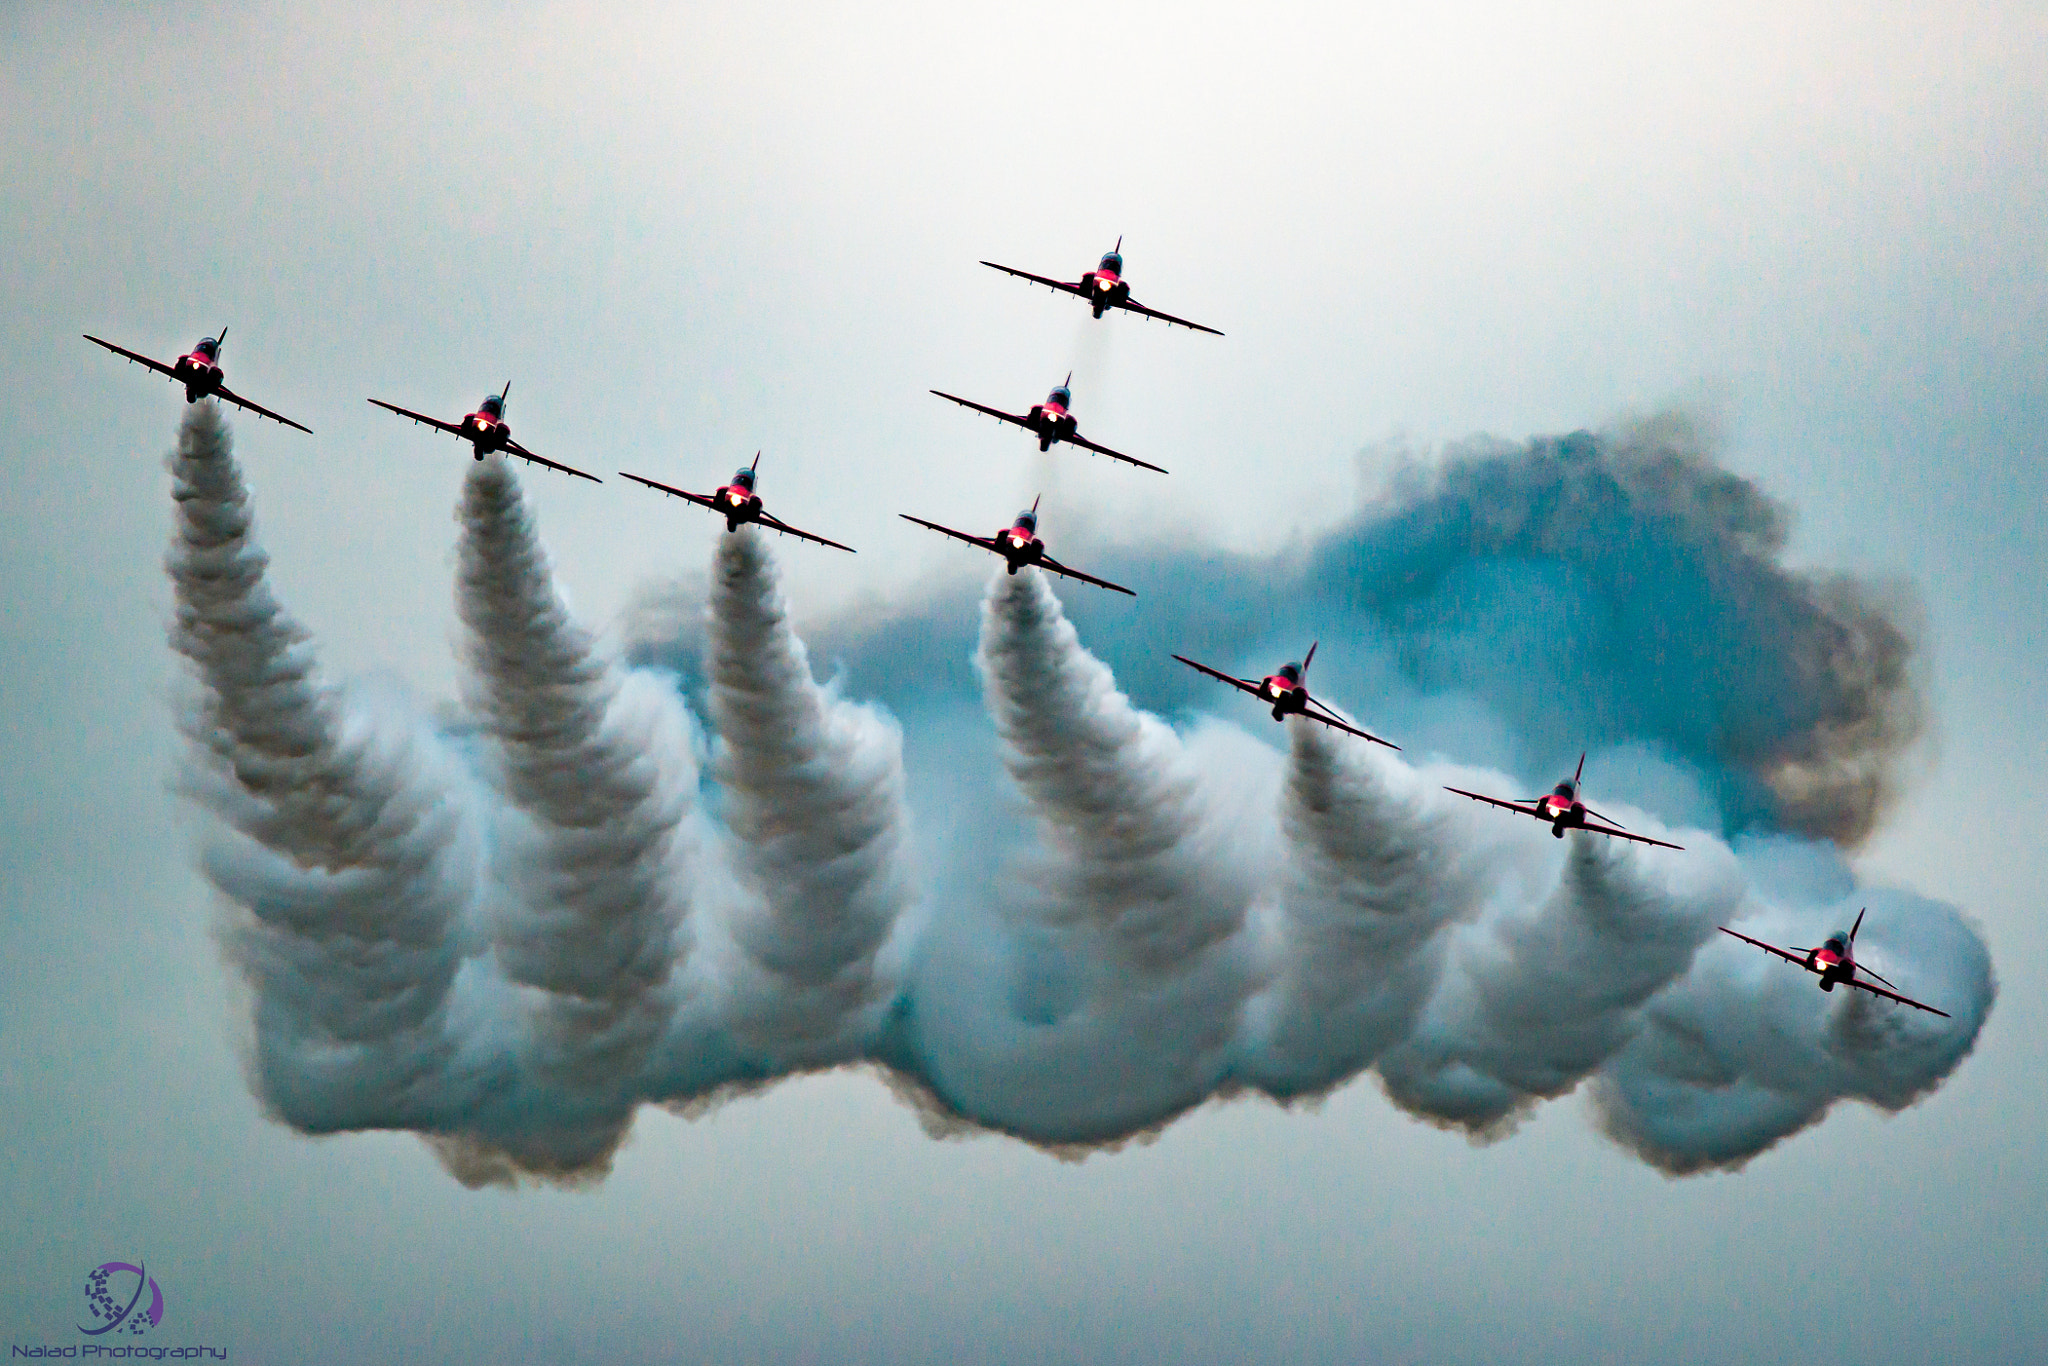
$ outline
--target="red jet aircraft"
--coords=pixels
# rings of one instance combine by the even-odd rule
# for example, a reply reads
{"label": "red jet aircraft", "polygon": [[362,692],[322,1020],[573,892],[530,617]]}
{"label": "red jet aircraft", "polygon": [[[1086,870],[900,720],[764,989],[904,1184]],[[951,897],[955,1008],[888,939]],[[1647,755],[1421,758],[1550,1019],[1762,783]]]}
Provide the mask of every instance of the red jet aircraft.
{"label": "red jet aircraft", "polygon": [[[1951,1018],[1948,1013],[1897,993],[1889,981],[1855,961],[1853,945],[1865,911],[1860,909],[1855,923],[1846,935],[1838,931],[1817,948],[1779,948],[1723,926],[1717,927],[1734,937],[1794,963],[1819,976],[1821,990],[1831,992],[1839,982],[1945,1018]],[[1859,973],[1885,984],[1881,988],[1861,979]]]}
{"label": "red jet aircraft", "polygon": [[1071,400],[1071,371],[1066,380],[1050,392],[1043,403],[1033,406],[1025,415],[1015,415],[941,391],[931,390],[935,395],[1025,429],[1038,438],[1041,451],[1047,451],[1054,442],[1065,442],[1111,458],[1164,474],[1167,470],[1098,445],[1078,435],[1076,420],[1070,411]]}
{"label": "red jet aircraft", "polygon": [[1013,525],[991,537],[978,537],[906,514],[898,514],[904,519],[999,555],[1007,561],[1009,574],[1015,575],[1024,565],[1034,565],[1041,569],[1135,597],[1135,591],[1070,568],[1044,554],[1044,544],[1036,534],[1038,498],[1031,509],[1018,514]]}
{"label": "red jet aircraft", "polygon": [[83,334],[85,339],[163,375],[175,383],[184,385],[188,404],[209,395],[308,434],[312,430],[236,394],[226,387],[219,356],[227,331],[223,328],[217,337],[202,337],[192,352],[182,355],[172,364],[166,364],[88,334]]}
{"label": "red jet aircraft", "polygon": [[501,394],[485,396],[477,410],[467,415],[458,423],[450,423],[376,399],[367,400],[374,405],[470,442],[474,458],[480,461],[488,454],[501,451],[553,470],[595,482],[603,482],[595,476],[534,454],[512,439],[510,427],[504,416],[509,394],[509,380]]}
{"label": "red jet aircraft", "polygon": [[1313,642],[1303,662],[1284,664],[1277,672],[1257,682],[1232,676],[1178,654],[1174,658],[1191,667],[1271,705],[1273,719],[1280,721],[1290,714],[1295,714],[1374,743],[1399,751],[1399,746],[1354,727],[1338,718],[1308,693],[1304,678],[1318,646]]}
{"label": "red jet aircraft", "polygon": [[621,472],[623,477],[711,510],[727,518],[728,532],[735,531],[743,524],[756,523],[772,530],[830,547],[856,553],[851,547],[793,527],[765,512],[762,501],[755,489],[760,452],[751,464],[736,471],[731,483],[721,487],[712,495],[693,493],[633,474]]}
{"label": "red jet aircraft", "polygon": [[1553,836],[1561,839],[1568,828],[1584,829],[1589,832],[1681,851],[1682,846],[1630,832],[1586,806],[1577,796],[1585,758],[1583,753],[1572,779],[1562,780],[1549,795],[1521,802],[1510,801],[1460,789],[1446,788],[1450,792],[1551,823]]}
{"label": "red jet aircraft", "polygon": [[1129,283],[1122,279],[1123,261],[1120,253],[1121,241],[1119,237],[1115,248],[1102,257],[1096,270],[1084,274],[1078,282],[1064,282],[985,260],[981,264],[1083,299],[1089,303],[1094,318],[1100,319],[1107,308],[1116,308],[1209,334],[1223,336],[1220,331],[1143,306],[1131,299]]}

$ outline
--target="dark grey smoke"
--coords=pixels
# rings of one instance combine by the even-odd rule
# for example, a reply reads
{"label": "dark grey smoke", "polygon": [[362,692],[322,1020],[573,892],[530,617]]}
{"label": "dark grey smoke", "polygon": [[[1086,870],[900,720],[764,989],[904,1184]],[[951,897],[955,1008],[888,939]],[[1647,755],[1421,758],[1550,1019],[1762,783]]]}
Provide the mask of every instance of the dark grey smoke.
{"label": "dark grey smoke", "polygon": [[[1390,625],[1420,686],[1430,690],[1462,682],[1504,711],[1520,711],[1527,695],[1551,679],[1585,696],[1557,721],[1565,753],[1577,728],[1594,744],[1626,736],[1654,736],[1688,756],[1728,771],[1729,815],[1848,846],[1866,839],[1898,792],[1899,758],[1921,732],[1924,712],[1911,669],[1914,610],[1895,587],[1873,587],[1844,576],[1791,570],[1782,561],[1791,518],[1784,506],[1712,462],[1695,426],[1667,416],[1610,434],[1456,449],[1433,481],[1421,476],[1391,519],[1373,514],[1321,550],[1310,571],[1350,585],[1349,601]],[[1521,567],[1551,582],[1561,599],[1541,615],[1564,629],[1507,664],[1473,670],[1497,607],[1485,581]],[[1478,621],[1456,619],[1467,606],[1480,608]]]}

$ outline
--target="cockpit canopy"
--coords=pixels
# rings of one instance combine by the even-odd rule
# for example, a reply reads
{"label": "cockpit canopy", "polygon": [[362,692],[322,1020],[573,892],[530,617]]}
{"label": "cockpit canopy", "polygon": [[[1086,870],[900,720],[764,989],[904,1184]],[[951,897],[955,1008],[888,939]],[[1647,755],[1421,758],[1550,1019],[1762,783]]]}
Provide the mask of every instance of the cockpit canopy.
{"label": "cockpit canopy", "polygon": [[1278,671],[1278,676],[1290,683],[1300,683],[1302,670],[1299,664],[1291,662],[1282,666]]}
{"label": "cockpit canopy", "polygon": [[1107,272],[1121,276],[1123,264],[1120,253],[1112,251],[1101,258],[1098,269]]}
{"label": "cockpit canopy", "polygon": [[741,467],[735,474],[732,481],[733,485],[750,490],[754,490],[756,475],[755,469],[749,467]]}
{"label": "cockpit canopy", "polygon": [[1571,780],[1560,781],[1553,791],[1553,795],[1569,800],[1575,800],[1575,785]]}
{"label": "cockpit canopy", "polygon": [[1838,934],[1829,937],[1823,947],[1840,957],[1847,957],[1847,943],[1844,937]]}
{"label": "cockpit canopy", "polygon": [[1053,389],[1048,396],[1048,403],[1057,405],[1063,408],[1071,407],[1071,393],[1069,389],[1063,386]]}
{"label": "cockpit canopy", "polygon": [[1026,509],[1017,515],[1014,526],[1022,530],[1035,533],[1036,521],[1036,513]]}
{"label": "cockpit canopy", "polygon": [[216,358],[221,343],[215,338],[207,337],[201,339],[195,348],[196,352],[210,359]]}
{"label": "cockpit canopy", "polygon": [[504,403],[503,396],[496,394],[490,394],[485,397],[480,406],[480,411],[493,417],[497,417],[502,414]]}

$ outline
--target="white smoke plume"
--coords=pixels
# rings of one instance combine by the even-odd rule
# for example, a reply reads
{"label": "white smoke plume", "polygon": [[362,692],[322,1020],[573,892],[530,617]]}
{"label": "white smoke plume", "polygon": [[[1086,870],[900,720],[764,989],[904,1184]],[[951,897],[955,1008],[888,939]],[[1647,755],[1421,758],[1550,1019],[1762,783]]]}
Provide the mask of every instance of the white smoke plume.
{"label": "white smoke plume", "polygon": [[1921,1000],[1937,1001],[1957,1017],[1949,1021],[1844,988],[1824,997],[1809,976],[1719,933],[1703,948],[1691,974],[1651,1002],[1631,1043],[1599,1074],[1592,1095],[1602,1129],[1670,1175],[1739,1166],[1760,1150],[1821,1119],[1838,1099],[1859,1099],[1889,1112],[1903,1109],[1930,1093],[1970,1050],[1997,994],[1989,954],[1981,938],[1952,908],[1901,893],[1880,891],[1829,914],[1814,908],[1777,905],[1754,894],[1742,909],[1745,932],[1794,945],[1811,945],[1850,925],[1857,910],[1867,916],[1856,942],[1856,956]]}
{"label": "white smoke plume", "polygon": [[717,769],[736,870],[747,900],[734,910],[731,929],[742,955],[731,985],[731,1027],[744,1053],[775,1070],[839,1063],[861,1055],[895,995],[895,981],[880,959],[892,932],[915,897],[899,730],[875,709],[846,702],[815,682],[759,531],[749,526],[720,538],[709,619],[712,644],[710,710],[720,736]]}
{"label": "white smoke plume", "polygon": [[[1085,651],[1042,574],[1028,569],[1014,576],[996,570],[984,601],[977,663],[1005,765],[1036,819],[1041,845],[1004,875],[998,901],[1024,959],[1036,958],[1055,981],[977,982],[986,996],[974,1009],[980,1027],[948,1035],[955,1053],[944,1066],[940,1090],[977,1121],[1058,1145],[1113,1139],[1158,1122],[1204,1099],[1225,1078],[1254,968],[1240,939],[1255,888],[1249,847],[1233,840],[1229,808],[1206,784],[1204,766],[1169,726],[1129,704],[1105,665]],[[1022,1017],[999,1026],[984,1015],[993,1000],[1006,1000]],[[1103,1085],[1105,1063],[1115,1070],[1116,1085]]]}
{"label": "white smoke plume", "polygon": [[1480,859],[1460,843],[1443,810],[1442,792],[1410,767],[1303,718],[1289,721],[1291,745],[1280,814],[1289,852],[1283,891],[1282,954],[1258,1081],[1277,1096],[1320,1093],[1356,1074],[1409,1033],[1441,974],[1447,925],[1474,916],[1484,887]]}
{"label": "white smoke plume", "polygon": [[230,944],[257,991],[254,1073],[262,1097],[284,1120],[310,1133],[369,1127],[434,1127],[470,1099],[449,1083],[448,1000],[460,960],[458,931],[479,884],[479,839],[447,755],[427,728],[367,707],[352,707],[317,679],[304,632],[283,613],[266,584],[267,557],[252,543],[248,495],[215,403],[190,406],[171,462],[179,527],[166,564],[177,596],[172,644],[194,664],[204,691],[183,718],[194,756],[187,783],[222,818],[223,830],[205,856],[208,875],[244,913],[230,928]]}
{"label": "white smoke plume", "polygon": [[[914,620],[880,652],[856,642],[837,681],[818,684],[758,531],[721,534],[705,605],[706,647],[668,651],[671,673],[612,661],[567,614],[511,474],[494,459],[472,470],[463,500],[460,609],[469,632],[468,723],[429,724],[400,701],[319,683],[303,636],[272,599],[220,418],[207,403],[192,409],[173,463],[179,506],[174,643],[197,670],[189,786],[220,818],[205,867],[234,909],[231,944],[256,993],[255,1086],[278,1117],[308,1132],[378,1128],[418,1131],[465,1182],[601,1176],[640,1103],[685,1108],[801,1070],[857,1062],[887,1067],[936,1128],[988,1127],[1066,1152],[1116,1145],[1218,1094],[1314,1097],[1370,1070],[1405,1110],[1484,1139],[1583,1084],[1600,1130],[1667,1173],[1736,1167],[1847,1098],[1894,1110],[1929,1094],[1971,1050],[1996,994],[1985,944],[1954,908],[1898,893],[1859,893],[1831,838],[1861,839],[1895,790],[1893,757],[1915,726],[1907,638],[1860,589],[1820,595],[1776,564],[1773,535],[1704,532],[1640,489],[1720,489],[1683,506],[1772,528],[1697,456],[1648,461],[1630,445],[1611,479],[1597,440],[1486,451],[1435,490],[1349,530],[1321,561],[1364,565],[1368,613],[1319,684],[1356,701],[1407,652],[1439,672],[1469,644],[1446,635],[1440,603],[1475,602],[1496,634],[1540,636],[1560,610],[1550,581],[1494,564],[1552,541],[1469,530],[1589,517],[1622,553],[1603,559],[1569,536],[1571,601],[1623,602],[1657,565],[1659,641],[1695,617],[1749,661],[1678,709],[1659,690],[1684,684],[1619,644],[1580,654],[1616,738],[1595,747],[1589,772],[1635,771],[1699,821],[1737,810],[1742,838],[1686,827],[1683,853],[1612,843],[1466,803],[1441,785],[1520,794],[1515,778],[1380,752],[1296,717],[1276,736],[1256,714],[1176,728],[1132,701],[1037,572],[992,575],[971,650],[959,624]],[[1838,989],[1713,931],[1730,922],[1777,942],[1815,944],[1869,900],[1859,956],[1952,1020]],[[1697,734],[1725,710],[1758,737],[1720,768]],[[1777,778],[1817,755],[1838,779],[1794,801]],[[1826,640],[1876,643],[1799,692]],[[1502,697],[1584,707],[1587,693],[1508,680]],[[1789,883],[1757,841],[1778,841],[1828,876]],[[944,794],[944,824],[914,830],[907,791]],[[1186,686],[1151,638],[1127,668]],[[683,690],[693,689],[713,733],[707,782]],[[908,724],[841,694],[872,679]],[[1659,830],[1655,818],[1602,798],[1634,830]],[[1257,656],[1247,635],[1219,663]],[[1559,487],[1591,491],[1559,512]],[[1429,714],[1410,681],[1406,715]]]}
{"label": "white smoke plume", "polygon": [[684,827],[698,780],[687,717],[673,692],[645,674],[628,674],[594,651],[590,637],[569,619],[513,476],[501,458],[472,465],[461,506],[460,612],[469,629],[470,707],[495,745],[497,784],[524,821],[505,821],[500,885],[505,897],[489,927],[497,965],[512,984],[533,989],[526,1015],[527,1055],[536,1078],[591,1105],[571,1162],[589,1161],[617,1145],[644,1090],[641,1072],[678,1006],[676,968],[686,949],[691,840]]}
{"label": "white smoke plume", "polygon": [[1494,1133],[1536,1101],[1563,1095],[1617,1052],[1634,1035],[1642,1005],[1686,971],[1696,951],[1741,896],[1733,858],[1711,843],[1682,852],[1647,849],[1576,832],[1556,885],[1538,905],[1502,904],[1461,940],[1449,989],[1409,1038],[1379,1061],[1390,1096],[1412,1111],[1481,1133]]}

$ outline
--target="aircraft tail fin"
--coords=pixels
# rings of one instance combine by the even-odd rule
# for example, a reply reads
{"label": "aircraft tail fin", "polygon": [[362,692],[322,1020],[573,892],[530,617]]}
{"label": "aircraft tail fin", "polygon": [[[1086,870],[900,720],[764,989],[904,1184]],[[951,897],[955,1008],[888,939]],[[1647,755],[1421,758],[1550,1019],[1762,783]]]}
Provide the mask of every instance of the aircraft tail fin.
{"label": "aircraft tail fin", "polygon": [[1850,943],[1853,944],[1867,909],[1867,907],[1860,909],[1849,936]]}
{"label": "aircraft tail fin", "polygon": [[1575,791],[1580,785],[1583,772],[1583,768],[1587,753],[1583,751],[1574,774],[1573,783]]}
{"label": "aircraft tail fin", "polygon": [[1035,517],[1038,509],[1043,494],[1034,496],[1034,501],[1031,507],[1031,511]]}
{"label": "aircraft tail fin", "polygon": [[1319,642],[1315,640],[1312,644],[1304,659],[1302,667],[1302,672],[1304,679],[1311,664]]}
{"label": "aircraft tail fin", "polygon": [[508,404],[510,383],[509,378],[500,394],[501,408]]}
{"label": "aircraft tail fin", "polygon": [[1113,249],[1115,253],[1120,254],[1121,250],[1121,234],[1120,234]]}
{"label": "aircraft tail fin", "polygon": [[748,468],[753,471],[757,471],[759,461],[762,453],[758,448],[756,455]]}
{"label": "aircraft tail fin", "polygon": [[224,325],[217,333],[215,339],[217,351],[224,348],[225,337],[227,332],[227,327]]}

